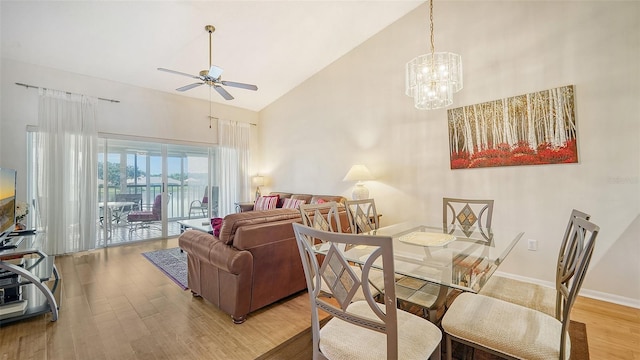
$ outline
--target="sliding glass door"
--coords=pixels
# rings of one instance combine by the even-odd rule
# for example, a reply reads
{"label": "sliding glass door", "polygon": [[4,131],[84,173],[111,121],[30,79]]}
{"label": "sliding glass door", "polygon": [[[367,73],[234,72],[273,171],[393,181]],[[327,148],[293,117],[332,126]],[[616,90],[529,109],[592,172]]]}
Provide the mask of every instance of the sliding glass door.
{"label": "sliding glass door", "polygon": [[[96,186],[98,194],[95,243],[96,247],[106,246],[134,241],[176,236],[180,234],[179,220],[193,218],[209,218],[217,216],[219,189],[216,179],[216,157],[217,147],[204,144],[174,143],[114,135],[109,137],[103,136],[98,140],[97,171],[98,178]],[[41,230],[42,223],[41,212],[36,202],[35,153],[36,144],[34,131],[28,131],[29,155],[27,199],[31,209],[28,221],[29,226]]]}
{"label": "sliding glass door", "polygon": [[171,144],[156,142],[105,138],[100,140],[98,160],[98,214],[99,232],[96,245],[100,246],[179,235],[180,228],[176,221],[192,217],[209,218],[215,211],[215,199],[210,189],[218,189],[213,182],[212,173],[215,149],[207,146]]}

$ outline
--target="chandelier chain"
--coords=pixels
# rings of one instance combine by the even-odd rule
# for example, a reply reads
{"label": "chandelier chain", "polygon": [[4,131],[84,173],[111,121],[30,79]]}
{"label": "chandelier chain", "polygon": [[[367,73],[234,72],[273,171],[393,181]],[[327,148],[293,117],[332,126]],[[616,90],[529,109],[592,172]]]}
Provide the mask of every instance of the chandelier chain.
{"label": "chandelier chain", "polygon": [[430,35],[431,49],[432,59],[433,57],[435,52],[434,37],[434,32],[433,13],[433,0],[430,0]]}

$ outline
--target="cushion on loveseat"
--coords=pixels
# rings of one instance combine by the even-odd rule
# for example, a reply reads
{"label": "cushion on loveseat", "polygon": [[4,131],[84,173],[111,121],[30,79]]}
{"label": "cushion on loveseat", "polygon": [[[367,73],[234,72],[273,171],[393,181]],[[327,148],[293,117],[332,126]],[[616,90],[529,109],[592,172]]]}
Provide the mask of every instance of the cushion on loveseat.
{"label": "cushion on loveseat", "polygon": [[229,245],[233,244],[234,237],[237,229],[242,226],[292,219],[300,216],[299,210],[295,209],[271,209],[273,210],[253,211],[230,214],[225,217],[220,232],[219,239],[225,244]]}

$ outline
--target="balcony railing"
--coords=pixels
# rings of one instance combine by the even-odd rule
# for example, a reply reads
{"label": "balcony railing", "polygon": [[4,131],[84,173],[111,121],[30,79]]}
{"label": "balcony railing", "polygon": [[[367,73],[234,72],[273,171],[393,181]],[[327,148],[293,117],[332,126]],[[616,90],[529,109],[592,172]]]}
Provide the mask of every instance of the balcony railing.
{"label": "balcony railing", "polygon": [[[205,193],[206,185],[193,185],[169,184],[167,188],[168,200],[167,215],[169,220],[183,219],[189,217],[189,207],[192,201],[197,200],[202,200]],[[151,206],[156,196],[162,192],[162,184],[142,185],[128,185],[123,189],[119,186],[108,186],[106,194],[106,201],[115,201],[117,194],[141,194],[143,205]],[[105,201],[105,193],[103,185],[101,183],[98,187],[98,200],[100,203]]]}

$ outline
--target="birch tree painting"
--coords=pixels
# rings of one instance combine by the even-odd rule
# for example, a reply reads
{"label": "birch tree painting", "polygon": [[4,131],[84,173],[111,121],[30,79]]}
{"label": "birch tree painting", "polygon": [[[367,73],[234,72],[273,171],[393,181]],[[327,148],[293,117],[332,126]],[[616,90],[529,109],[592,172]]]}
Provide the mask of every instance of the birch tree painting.
{"label": "birch tree painting", "polygon": [[451,169],[504,166],[567,163],[574,163],[578,162],[576,122],[574,107],[574,85],[542,91],[448,110],[448,120]]}

